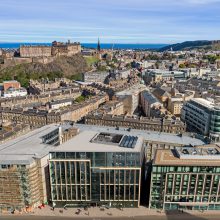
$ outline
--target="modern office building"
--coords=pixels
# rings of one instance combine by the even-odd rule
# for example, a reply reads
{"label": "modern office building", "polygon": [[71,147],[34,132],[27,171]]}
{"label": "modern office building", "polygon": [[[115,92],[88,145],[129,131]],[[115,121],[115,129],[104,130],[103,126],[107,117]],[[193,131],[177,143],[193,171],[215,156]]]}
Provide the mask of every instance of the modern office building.
{"label": "modern office building", "polygon": [[197,132],[205,136],[209,136],[210,140],[214,142],[218,142],[220,139],[220,106],[209,101],[201,98],[195,98],[185,103],[182,109],[181,116],[182,120],[186,123],[189,130],[192,130]]}
{"label": "modern office building", "polygon": [[[154,157],[156,149],[172,149],[176,146],[191,145],[201,145],[204,143],[197,139],[182,135],[169,134],[160,132],[146,131],[117,127],[118,128],[77,124],[73,127],[68,124],[56,125],[52,124],[37,129],[8,141],[0,145],[0,212],[10,212],[14,210],[22,211],[26,210],[30,211],[35,207],[51,200],[51,190],[52,192],[52,200],[59,206],[70,205],[78,205],[101,204],[113,207],[138,207],[140,203],[140,199],[141,179],[144,180],[144,170],[143,165],[146,160],[149,164]],[[50,159],[50,175],[48,163]]]}
{"label": "modern office building", "polygon": [[151,178],[150,207],[152,209],[179,210],[185,209],[192,210],[220,210],[220,196],[219,192],[220,186],[220,148],[216,145],[192,147],[178,147],[172,150],[157,150],[153,163]]}
{"label": "modern office building", "polygon": [[204,145],[203,141],[194,137],[187,136],[183,134],[183,135],[176,134],[172,133],[168,133],[156,131],[142,130],[140,128],[134,129],[129,126],[118,125],[114,127],[108,126],[109,125],[101,126],[98,124],[94,126],[94,125],[75,124],[74,127],[82,131],[92,130],[93,131],[97,133],[106,132],[107,132],[124,135],[140,136],[142,137],[144,141],[146,160],[150,162],[153,161],[157,149],[173,149],[178,146],[189,146],[189,145],[193,146]]}
{"label": "modern office building", "polygon": [[52,200],[56,205],[57,207],[72,206],[77,206],[104,205],[110,207],[139,207],[140,203],[140,194],[142,167],[144,160],[144,151],[143,138],[140,136],[135,136],[129,133],[126,135],[107,131],[99,132],[91,130],[82,130],[77,136],[50,152],[49,157],[51,190]]}

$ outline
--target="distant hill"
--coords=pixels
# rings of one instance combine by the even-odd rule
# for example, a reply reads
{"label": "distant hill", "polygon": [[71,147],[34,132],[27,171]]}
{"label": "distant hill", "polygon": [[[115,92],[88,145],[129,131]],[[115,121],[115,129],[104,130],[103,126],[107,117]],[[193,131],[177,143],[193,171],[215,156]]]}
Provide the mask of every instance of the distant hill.
{"label": "distant hill", "polygon": [[53,62],[46,64],[38,63],[34,63],[22,64],[11,66],[1,69],[0,70],[0,81],[7,80],[16,79],[21,82],[22,86],[23,86],[27,87],[30,79],[36,79],[47,78],[52,79],[62,77],[74,78],[77,75],[86,71],[88,71],[89,67],[87,61],[82,55],[78,54],[71,57],[57,57]]}
{"label": "distant hill", "polygon": [[196,41],[188,41],[181,43],[173,44],[162,48],[158,51],[162,51],[161,52],[170,50],[172,48],[173,51],[187,50],[196,49],[207,49],[220,50],[220,41],[213,41],[203,40],[200,40]]}

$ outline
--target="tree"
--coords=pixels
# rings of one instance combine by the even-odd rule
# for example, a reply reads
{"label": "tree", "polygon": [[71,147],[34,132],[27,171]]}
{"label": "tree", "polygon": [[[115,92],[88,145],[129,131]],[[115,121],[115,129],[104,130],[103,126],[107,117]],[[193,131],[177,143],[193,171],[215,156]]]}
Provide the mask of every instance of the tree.
{"label": "tree", "polygon": [[186,65],[182,63],[182,64],[179,65],[179,69],[180,68],[183,69],[181,68],[186,68]]}

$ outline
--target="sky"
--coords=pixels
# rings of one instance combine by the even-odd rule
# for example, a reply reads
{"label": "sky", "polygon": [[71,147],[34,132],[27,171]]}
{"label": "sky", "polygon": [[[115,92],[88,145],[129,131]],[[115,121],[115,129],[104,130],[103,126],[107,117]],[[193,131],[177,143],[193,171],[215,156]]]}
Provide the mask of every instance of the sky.
{"label": "sky", "polygon": [[62,41],[70,40],[85,43],[91,43],[96,42],[99,36],[101,43],[174,43],[192,40],[220,40],[220,0],[107,0],[10,0],[0,0],[0,42],[52,42],[53,40]]}

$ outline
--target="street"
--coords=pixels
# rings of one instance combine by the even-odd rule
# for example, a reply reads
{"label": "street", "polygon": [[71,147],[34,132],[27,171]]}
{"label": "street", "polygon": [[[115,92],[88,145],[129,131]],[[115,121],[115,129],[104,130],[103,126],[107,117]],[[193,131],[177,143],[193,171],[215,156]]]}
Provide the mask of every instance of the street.
{"label": "street", "polygon": [[219,220],[220,218],[220,217],[216,215],[210,216],[206,216],[200,217],[187,214],[183,214],[181,215],[177,215],[157,216],[151,216],[131,217],[102,217],[104,218],[96,217],[97,218],[91,217],[72,217],[52,216],[48,217],[36,216],[26,216],[22,215],[18,216],[19,215],[9,216],[0,216],[0,219],[3,220],[14,220],[12,219],[19,220],[68,220],[72,219],[91,220],[116,220],[114,219],[121,220],[165,220]]}

